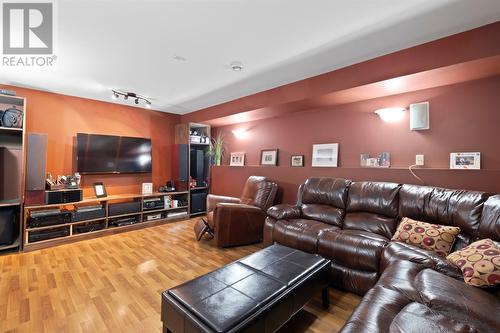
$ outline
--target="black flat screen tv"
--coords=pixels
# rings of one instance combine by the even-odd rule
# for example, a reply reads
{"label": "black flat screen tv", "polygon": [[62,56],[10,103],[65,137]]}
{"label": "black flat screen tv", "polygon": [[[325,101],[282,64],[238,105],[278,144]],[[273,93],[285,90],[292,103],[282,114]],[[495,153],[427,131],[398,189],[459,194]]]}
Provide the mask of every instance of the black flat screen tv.
{"label": "black flat screen tv", "polygon": [[152,172],[152,148],[151,139],[131,137],[102,135],[81,133],[77,133],[77,171],[82,174],[126,173],[148,173]]}

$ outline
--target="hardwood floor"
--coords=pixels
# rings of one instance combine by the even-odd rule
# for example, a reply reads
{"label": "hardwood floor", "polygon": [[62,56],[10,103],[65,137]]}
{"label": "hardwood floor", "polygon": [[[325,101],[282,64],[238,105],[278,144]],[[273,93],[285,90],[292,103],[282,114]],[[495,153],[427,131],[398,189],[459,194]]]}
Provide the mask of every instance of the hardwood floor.
{"label": "hardwood floor", "polygon": [[[32,252],[0,256],[0,332],[93,332],[161,332],[160,307],[162,291],[261,249],[259,245],[233,248],[220,250],[204,240],[199,243],[195,241],[192,228],[195,219],[99,238]],[[334,290],[330,293],[332,305],[328,311],[322,309],[319,295],[315,298],[283,328],[280,332],[337,332],[359,302],[359,296]]]}

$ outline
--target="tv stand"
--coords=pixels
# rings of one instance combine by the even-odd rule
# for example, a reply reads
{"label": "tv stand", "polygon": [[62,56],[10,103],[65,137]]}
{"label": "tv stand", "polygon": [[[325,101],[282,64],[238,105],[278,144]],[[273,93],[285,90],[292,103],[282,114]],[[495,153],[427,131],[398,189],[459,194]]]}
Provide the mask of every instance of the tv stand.
{"label": "tv stand", "polygon": [[[152,210],[144,208],[144,200],[148,198],[162,198],[169,196],[173,199],[189,203],[189,191],[156,193],[148,195],[134,194],[112,195],[103,198],[89,197],[78,202],[57,204],[24,206],[23,235],[23,247],[25,251],[30,251],[76,241],[133,230],[189,219],[189,205],[184,205],[177,207],[166,207]],[[28,223],[31,212],[52,209],[66,209],[72,211],[81,206],[102,205],[105,210],[105,216],[103,217],[38,227],[31,227]],[[112,215],[109,211],[110,204],[124,202],[134,202],[140,202],[140,210],[118,215]],[[147,216],[162,214],[160,219],[148,220]],[[45,233],[49,239],[43,239],[39,233]]]}

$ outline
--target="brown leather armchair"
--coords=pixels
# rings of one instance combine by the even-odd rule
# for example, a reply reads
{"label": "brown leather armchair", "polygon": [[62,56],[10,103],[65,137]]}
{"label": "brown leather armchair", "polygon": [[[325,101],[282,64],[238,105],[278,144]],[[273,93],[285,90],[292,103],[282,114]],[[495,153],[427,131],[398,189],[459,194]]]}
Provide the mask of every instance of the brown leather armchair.
{"label": "brown leather armchair", "polygon": [[266,216],[266,210],[273,205],[278,187],[276,183],[264,177],[258,176],[250,176],[246,182],[241,198],[237,198],[210,194],[207,197],[207,221],[211,228],[215,238],[215,242],[218,247],[225,247],[250,244],[262,241],[263,233],[263,227]]}

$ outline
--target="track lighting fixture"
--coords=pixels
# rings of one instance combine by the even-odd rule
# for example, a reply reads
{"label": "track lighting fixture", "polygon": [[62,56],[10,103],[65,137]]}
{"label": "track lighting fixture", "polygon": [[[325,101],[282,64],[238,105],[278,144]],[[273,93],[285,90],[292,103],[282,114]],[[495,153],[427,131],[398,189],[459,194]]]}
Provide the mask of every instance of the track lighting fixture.
{"label": "track lighting fixture", "polygon": [[120,96],[124,98],[124,100],[128,100],[129,97],[134,100],[134,104],[138,105],[140,101],[141,101],[145,102],[145,106],[150,109],[152,104],[149,99],[143,96],[130,92],[125,92],[114,89],[112,89],[112,99],[115,100],[119,99]]}

